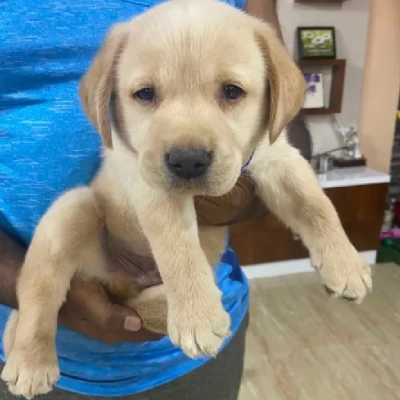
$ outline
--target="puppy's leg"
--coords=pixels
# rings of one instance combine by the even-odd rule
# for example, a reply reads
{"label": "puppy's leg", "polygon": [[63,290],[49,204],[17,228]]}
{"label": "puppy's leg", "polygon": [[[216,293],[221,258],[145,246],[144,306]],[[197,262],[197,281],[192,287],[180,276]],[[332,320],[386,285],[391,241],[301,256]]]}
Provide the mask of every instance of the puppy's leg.
{"label": "puppy's leg", "polygon": [[99,221],[92,192],[87,187],[66,193],[52,206],[39,223],[20,274],[17,285],[17,292],[19,308],[18,315],[14,313],[6,333],[9,353],[1,376],[13,394],[31,398],[36,395],[49,392],[59,377],[59,373],[55,343],[58,313],[68,291],[71,279],[82,263],[80,257],[85,246],[98,231]]}
{"label": "puppy's leg", "polygon": [[283,137],[269,147],[260,147],[256,152],[249,169],[252,176],[256,183],[261,196],[271,211],[295,232],[299,234],[302,240],[309,250],[314,267],[318,270],[328,291],[342,297],[360,302],[372,287],[371,274],[370,268],[347,238],[335,209],[330,201],[321,188],[313,171],[306,160],[300,155],[298,151],[290,146]]}
{"label": "puppy's leg", "polygon": [[6,327],[3,334],[3,346],[5,358],[8,359],[8,357],[10,353],[13,346],[18,320],[18,312],[16,311],[12,311],[6,325]]}
{"label": "puppy's leg", "polygon": [[128,300],[125,304],[133,308],[138,313],[142,320],[144,328],[154,332],[160,333],[165,335],[168,334],[168,307],[166,294],[164,285],[159,285],[147,289],[142,292],[136,297]]}
{"label": "puppy's leg", "polygon": [[209,264],[213,267],[219,262],[222,256],[225,249],[225,242],[228,231],[227,227],[201,226],[199,226],[199,234],[200,244],[205,254]]}
{"label": "puppy's leg", "polygon": [[[168,333],[167,324],[168,305],[164,285],[159,285],[145,290],[137,296],[127,301],[126,304],[134,309],[141,316],[144,327],[152,331],[164,334]],[[207,258],[209,264],[213,266],[219,261],[224,249],[227,228],[213,227],[199,227],[199,237],[201,246]]]}
{"label": "puppy's leg", "polygon": [[215,283],[212,270],[200,245],[193,198],[188,196],[179,195],[153,190],[142,180],[135,189],[134,202],[140,223],[150,245],[164,283],[168,306],[168,333],[173,343],[181,347],[186,354],[192,357],[204,355],[215,355],[230,332],[230,321],[229,316],[223,308],[221,300],[221,293]]}

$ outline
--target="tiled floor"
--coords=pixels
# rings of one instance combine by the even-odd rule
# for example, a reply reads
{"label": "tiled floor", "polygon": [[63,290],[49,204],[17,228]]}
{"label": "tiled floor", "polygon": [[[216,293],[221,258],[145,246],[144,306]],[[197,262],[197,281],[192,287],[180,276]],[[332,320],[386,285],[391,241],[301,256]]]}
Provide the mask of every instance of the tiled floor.
{"label": "tiled floor", "polygon": [[374,285],[373,293],[367,297],[361,305],[352,304],[342,300],[328,299],[315,274],[309,273],[251,281],[252,290],[251,307],[251,324],[247,340],[246,366],[240,400],[400,400],[400,267],[395,265],[382,265],[373,267]]}

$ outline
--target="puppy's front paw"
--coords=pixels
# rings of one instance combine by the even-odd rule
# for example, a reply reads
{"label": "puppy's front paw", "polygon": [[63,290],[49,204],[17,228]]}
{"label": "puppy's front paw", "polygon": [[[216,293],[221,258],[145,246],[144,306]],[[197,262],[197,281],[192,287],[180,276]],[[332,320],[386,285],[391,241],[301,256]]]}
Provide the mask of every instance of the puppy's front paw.
{"label": "puppy's front paw", "polygon": [[170,308],[168,316],[168,332],[172,342],[183,350],[185,354],[192,358],[204,356],[216,356],[224,341],[230,334],[230,318],[228,313],[224,310],[219,296],[215,298],[215,301],[207,301],[205,296],[200,300],[205,300],[204,302],[200,301],[193,304],[182,304],[178,306]]}
{"label": "puppy's front paw", "polygon": [[316,267],[319,272],[327,292],[331,295],[360,303],[363,299],[372,289],[372,285],[371,268],[365,261],[353,246],[350,244],[323,253],[320,262]]}
{"label": "puppy's front paw", "polygon": [[11,393],[17,396],[22,396],[28,399],[40,394],[45,394],[51,391],[54,384],[58,381],[60,373],[57,361],[57,357],[55,349],[46,348],[46,350],[34,352],[26,348],[19,348],[14,346],[6,362],[1,375],[2,380],[6,382]]}

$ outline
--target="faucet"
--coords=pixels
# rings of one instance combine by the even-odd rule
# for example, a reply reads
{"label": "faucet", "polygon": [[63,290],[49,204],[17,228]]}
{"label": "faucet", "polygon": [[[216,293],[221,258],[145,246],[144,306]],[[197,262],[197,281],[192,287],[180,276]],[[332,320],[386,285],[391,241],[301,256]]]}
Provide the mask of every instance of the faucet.
{"label": "faucet", "polygon": [[314,155],[311,160],[311,163],[315,171],[319,174],[323,174],[327,172],[333,168],[333,157],[330,156],[331,153],[341,150],[349,150],[349,146],[341,146],[336,148]]}

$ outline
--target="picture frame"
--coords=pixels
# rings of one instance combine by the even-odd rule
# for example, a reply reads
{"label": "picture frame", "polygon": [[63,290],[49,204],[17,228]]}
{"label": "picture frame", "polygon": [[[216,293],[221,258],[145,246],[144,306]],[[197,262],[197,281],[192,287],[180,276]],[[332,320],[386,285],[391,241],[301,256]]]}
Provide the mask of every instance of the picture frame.
{"label": "picture frame", "polygon": [[331,27],[311,26],[313,27],[298,27],[297,30],[298,54],[299,59],[336,59],[336,45],[335,28]]}
{"label": "picture frame", "polygon": [[303,73],[307,86],[305,96],[305,101],[303,107],[305,109],[313,109],[324,108],[325,104],[324,103],[323,76],[322,73],[316,72],[311,73]]}

